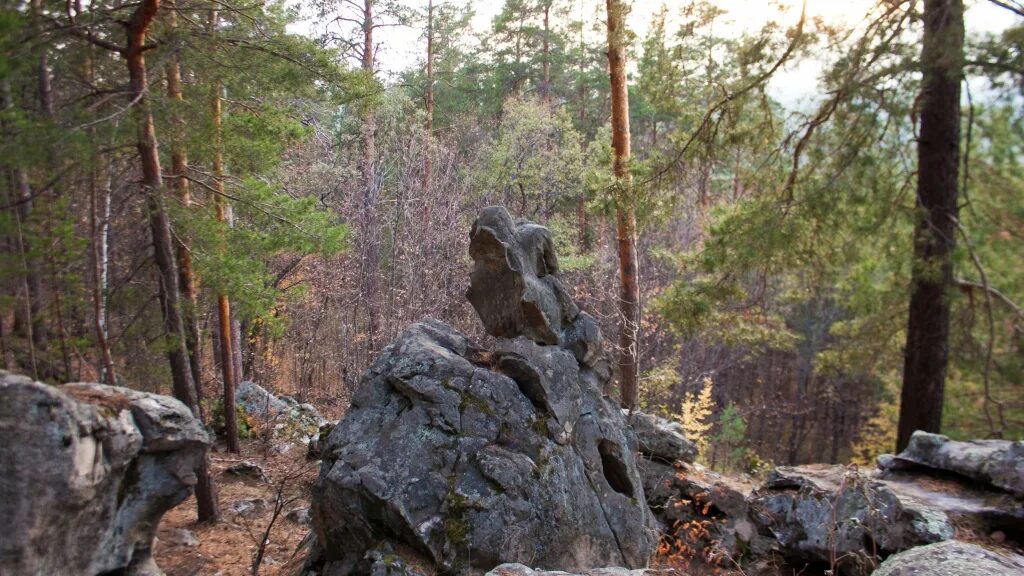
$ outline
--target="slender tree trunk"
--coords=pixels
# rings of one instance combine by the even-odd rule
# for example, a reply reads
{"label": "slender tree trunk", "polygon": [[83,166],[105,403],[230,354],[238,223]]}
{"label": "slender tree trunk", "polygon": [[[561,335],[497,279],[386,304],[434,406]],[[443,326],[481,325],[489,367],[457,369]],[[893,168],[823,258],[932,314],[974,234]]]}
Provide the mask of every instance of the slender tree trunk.
{"label": "slender tree trunk", "polygon": [[[235,407],[235,389],[236,385],[233,341],[234,339],[230,302],[227,294],[222,291],[217,296],[220,333],[221,356],[222,360],[221,365],[223,381],[223,405],[225,417],[225,433],[228,452],[240,453],[240,445]],[[215,79],[212,84],[211,106],[214,131],[214,150],[212,166],[214,178],[214,200],[217,220],[225,227],[228,225],[227,204],[225,197],[223,156],[222,145],[222,110],[221,93],[222,87],[219,79]],[[215,35],[218,24],[218,11],[211,10],[208,21],[210,33]]]}
{"label": "slender tree trunk", "polygon": [[[178,280],[183,302],[182,314],[185,328],[186,344],[189,354],[190,367],[198,398],[202,400],[201,341],[197,317],[198,303],[197,285],[193,267],[190,240],[180,233],[176,238],[176,251],[179,270]],[[166,67],[167,95],[173,106],[171,120],[174,130],[171,140],[171,166],[173,177],[171,184],[185,210],[190,210],[192,202],[190,182],[187,176],[188,166],[187,150],[184,143],[185,123],[181,115],[181,106],[184,101],[181,86],[180,55],[176,45]],[[173,34],[177,31],[178,23],[175,2],[168,0],[167,23]]]}
{"label": "slender tree trunk", "polygon": [[953,286],[953,256],[958,213],[959,144],[960,140],[960,93],[963,70],[964,21],[962,0],[926,0],[924,4],[924,31],[922,52],[921,126],[918,148],[917,217],[914,233],[914,251],[903,382],[897,440],[897,451],[905,448],[913,431],[940,432],[949,346],[950,291]]}
{"label": "slender tree trunk", "polygon": [[[367,351],[371,355],[376,346],[378,303],[379,236],[377,223],[376,202],[377,189],[375,175],[375,140],[376,122],[374,106],[370,105],[366,110],[362,128],[362,147],[360,163],[363,196],[360,214],[360,238],[362,257],[361,287],[362,303],[367,321],[366,325],[369,345]],[[373,0],[364,0],[363,17],[363,34],[362,69],[369,77],[373,78],[375,66],[373,32],[375,27],[373,9]]]}
{"label": "slender tree trunk", "polygon": [[[102,152],[96,151],[90,178],[89,215],[90,243],[92,262],[91,271],[93,286],[92,294],[93,316],[93,326],[99,350],[102,380],[111,385],[117,385],[116,372],[109,343],[106,322],[106,282],[107,250],[106,235],[110,204],[109,168],[107,158]],[[92,84],[95,80],[95,66],[91,47],[84,66],[86,79]],[[99,215],[99,200],[100,188],[102,188],[104,214],[102,224]],[[96,139],[96,128],[89,128],[90,139],[95,143]]]}
{"label": "slender tree trunk", "polygon": [[425,151],[423,189],[427,190],[432,179],[432,143],[434,104],[433,75],[433,15],[434,9],[433,0],[428,0],[427,39],[426,70],[426,142]]}
{"label": "slender tree trunk", "polygon": [[542,89],[542,98],[544,103],[549,106],[551,105],[550,57],[550,18],[551,0],[547,0],[543,6],[543,22],[544,32],[542,48],[543,56],[542,68],[543,72]]}
{"label": "slender tree trunk", "polygon": [[629,109],[625,69],[625,17],[628,12],[623,0],[607,0],[607,23],[608,53],[612,106],[612,144],[614,151],[613,173],[616,179],[616,197],[617,249],[619,264],[619,302],[620,328],[618,365],[620,370],[621,402],[623,407],[632,409],[636,406],[638,387],[638,352],[637,345],[639,325],[639,296],[635,202],[629,166],[631,155]]}
{"label": "slender tree trunk", "polygon": [[[159,296],[165,328],[170,341],[167,352],[172,374],[175,396],[189,407],[197,418],[201,415],[191,375],[184,331],[177,280],[178,276],[169,219],[163,201],[163,183],[152,113],[147,96],[148,84],[144,55],[147,32],[160,7],[160,0],[142,0],[127,24],[127,46],[121,51],[129,72],[131,95],[134,101],[137,126],[137,148],[140,159],[143,187],[147,202],[159,287]],[[196,496],[200,520],[215,520],[218,515],[215,490],[209,472],[207,458],[204,457],[196,471],[197,477]]]}

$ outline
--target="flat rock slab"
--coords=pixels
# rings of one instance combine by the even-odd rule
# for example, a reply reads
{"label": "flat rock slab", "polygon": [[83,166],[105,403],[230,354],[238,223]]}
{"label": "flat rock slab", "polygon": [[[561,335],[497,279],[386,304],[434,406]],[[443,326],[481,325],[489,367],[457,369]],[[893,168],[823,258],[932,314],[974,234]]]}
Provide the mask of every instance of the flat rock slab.
{"label": "flat rock slab", "polygon": [[1024,497],[1024,441],[995,440],[991,439],[956,441],[942,435],[917,431],[912,436],[906,449],[898,455],[880,458],[880,466],[887,469],[895,469],[918,466],[954,473],[990,485],[1019,497]]}
{"label": "flat rock slab", "polygon": [[997,551],[961,541],[952,540],[914,548],[894,555],[885,560],[871,576],[1024,576],[1024,556],[1003,551]]}
{"label": "flat rock slab", "polygon": [[575,573],[556,571],[535,570],[522,564],[514,563],[508,563],[497,566],[484,576],[670,576],[678,573],[674,570],[668,569],[664,570],[658,569],[632,569],[617,567],[594,568]]}

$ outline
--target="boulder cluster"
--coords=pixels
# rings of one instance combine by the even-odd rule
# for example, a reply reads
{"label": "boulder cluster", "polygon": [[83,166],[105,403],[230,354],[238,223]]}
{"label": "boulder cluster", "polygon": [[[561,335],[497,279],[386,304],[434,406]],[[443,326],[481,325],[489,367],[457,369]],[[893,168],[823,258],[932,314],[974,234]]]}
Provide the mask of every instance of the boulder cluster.
{"label": "boulder cluster", "polygon": [[[657,547],[664,556],[742,570],[742,574],[819,573],[846,576],[942,576],[947,574],[1024,576],[1024,557],[1006,550],[1024,544],[1024,442],[993,440],[961,442],[939,435],[915,432],[905,452],[880,457],[877,471],[837,465],[778,467],[762,481],[713,473],[696,463],[697,449],[678,424],[649,414],[624,412],[604,395],[613,373],[596,320],[578,308],[562,284],[550,231],[538,225],[514,221],[502,207],[483,209],[471,231],[470,253],[474,262],[467,296],[494,342],[486,349],[444,323],[429,319],[406,328],[381,354],[363,377],[345,417],[332,428],[310,407],[246,382],[237,390],[240,411],[276,435],[308,438],[310,457],[323,459],[309,509],[290,510],[287,520],[312,529],[303,573],[312,576],[458,574],[497,576],[653,576],[674,571],[647,567]],[[0,574],[159,575],[151,550],[162,514],[189,496],[211,439],[186,406],[168,397],[97,384],[50,386],[0,370],[0,520]],[[254,462],[241,462],[224,474],[264,482],[266,473]],[[258,514],[258,500],[232,503],[237,516]]]}

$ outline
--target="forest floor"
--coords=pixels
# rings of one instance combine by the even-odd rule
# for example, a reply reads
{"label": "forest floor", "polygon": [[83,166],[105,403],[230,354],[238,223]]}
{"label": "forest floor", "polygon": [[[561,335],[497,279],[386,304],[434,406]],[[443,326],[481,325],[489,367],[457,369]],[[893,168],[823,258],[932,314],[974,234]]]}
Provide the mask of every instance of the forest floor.
{"label": "forest floor", "polygon": [[[211,452],[211,468],[218,491],[222,519],[214,524],[197,524],[195,500],[191,497],[165,515],[159,527],[155,555],[158,565],[170,576],[239,576],[252,574],[252,564],[260,541],[268,526],[272,524],[259,574],[269,576],[288,575],[296,573],[306,554],[297,548],[310,529],[287,518],[288,511],[309,507],[309,490],[319,471],[319,462],[306,460],[306,447],[301,444],[267,446],[263,441],[243,439],[241,455],[221,451]],[[265,472],[267,481],[224,473],[229,467],[246,461],[258,464]],[[257,506],[245,515],[235,512],[253,500],[263,500],[267,504],[262,510]],[[278,516],[273,518],[279,490],[283,504]],[[272,449],[291,446],[282,453]],[[192,540],[184,531],[195,536]]]}
{"label": "forest floor", "polygon": [[[291,576],[298,573],[307,553],[298,547],[311,528],[286,518],[288,511],[309,507],[310,490],[317,476],[320,462],[306,459],[306,447],[302,444],[267,443],[259,440],[242,440],[242,454],[230,454],[221,447],[211,453],[211,470],[218,490],[221,518],[218,523],[197,523],[195,499],[190,497],[165,515],[159,526],[154,554],[158,565],[170,576],[246,576],[252,574],[252,565],[262,537],[270,525],[268,541],[258,574],[262,576]],[[652,560],[652,566],[659,568],[674,568],[678,573],[690,576],[743,574],[717,566],[709,566],[695,558],[687,561],[659,556]],[[256,463],[266,475],[266,480],[231,475],[227,469],[244,462]],[[241,514],[237,512],[253,500],[264,500],[266,507]],[[275,519],[275,502],[283,502]]]}

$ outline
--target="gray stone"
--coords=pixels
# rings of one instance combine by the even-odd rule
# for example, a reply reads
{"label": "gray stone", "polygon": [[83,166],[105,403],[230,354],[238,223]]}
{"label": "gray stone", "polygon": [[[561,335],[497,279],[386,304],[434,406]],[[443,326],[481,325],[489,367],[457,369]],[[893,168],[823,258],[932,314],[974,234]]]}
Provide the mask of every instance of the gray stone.
{"label": "gray stone", "polygon": [[199,541],[195,534],[191,531],[186,529],[171,529],[162,533],[159,539],[162,543],[188,547],[195,547],[199,545]]}
{"label": "gray stone", "polygon": [[696,460],[698,450],[696,444],[687,439],[681,424],[653,415],[637,411],[632,414],[630,422],[637,437],[640,452],[649,459],[671,464],[677,461],[691,463]]}
{"label": "gray stone", "polygon": [[485,576],[657,576],[662,575],[667,576],[677,574],[676,570],[666,569],[632,569],[617,567],[609,567],[588,569],[574,574],[560,571],[553,571],[535,570],[517,562],[502,564],[487,572]]}
{"label": "gray stone", "polygon": [[224,475],[255,480],[263,482],[267,482],[268,478],[263,468],[259,465],[250,461],[243,461],[232,465],[225,469]]}
{"label": "gray stone", "polygon": [[228,508],[231,512],[243,518],[250,519],[260,516],[267,510],[268,506],[266,500],[259,498],[254,498],[250,499],[244,499],[233,501]]}
{"label": "gray stone", "polygon": [[802,560],[829,562],[836,557],[839,570],[846,574],[868,575],[881,555],[952,538],[954,530],[948,516],[942,509],[904,493],[900,493],[887,484],[843,466],[821,465],[807,465],[796,467],[781,467],[771,472],[768,479],[749,500],[752,520],[774,537],[785,556]]}
{"label": "gray stone", "polygon": [[645,566],[655,547],[654,525],[635,464],[636,442],[619,409],[602,398],[601,391],[578,376],[581,369],[570,351],[526,341],[499,342],[495,353],[484,353],[448,325],[430,320],[407,328],[385,349],[363,379],[347,413],[327,438],[320,475],[313,489],[311,516],[325,563],[322,574],[366,573],[366,553],[387,538],[425,552],[443,571],[456,572],[490,568],[505,561],[571,570],[613,565],[635,568]]}
{"label": "gray stone", "polygon": [[309,509],[308,507],[301,507],[290,510],[286,514],[286,519],[301,526],[311,526],[312,522]]}
{"label": "gray stone", "polygon": [[[483,209],[474,223],[470,235],[470,255],[474,262],[467,297],[479,315],[487,332],[494,336],[508,338],[523,336],[542,344],[561,344],[570,339],[569,349],[580,358],[596,361],[600,353],[600,331],[593,319],[587,315],[576,328],[571,326],[580,314],[557,275],[559,269],[550,231],[542,226],[526,221],[514,222],[504,207],[496,206]],[[563,338],[563,330],[567,330],[567,338]]]}
{"label": "gray stone", "polygon": [[890,556],[871,575],[876,576],[1024,576],[1024,556],[1003,550],[994,550],[974,544],[954,540],[950,540],[915,548]]}
{"label": "gray stone", "polygon": [[326,421],[312,405],[299,403],[291,397],[285,396],[278,397],[252,381],[243,381],[236,390],[236,403],[246,414],[260,422],[273,424],[274,436],[308,441]]}
{"label": "gray stone", "polygon": [[288,402],[283,401],[262,387],[251,381],[244,381],[237,386],[235,393],[235,402],[250,416],[263,420],[271,419],[281,414],[285,414],[291,407]]}
{"label": "gray stone", "polygon": [[995,487],[1020,497],[1024,497],[1024,441],[986,440],[954,441],[943,435],[915,431],[906,449],[894,457],[879,460],[879,466],[888,469],[897,469],[901,466],[916,465],[954,473]]}
{"label": "gray stone", "polygon": [[156,575],[161,573],[151,556],[156,530],[164,513],[188,497],[197,481],[194,470],[204,457],[210,441],[200,422],[194,418],[188,408],[173,398],[104,385],[83,383],[54,387],[0,370],[0,516],[4,523],[4,537],[0,539],[0,571],[12,574],[96,574]]}

